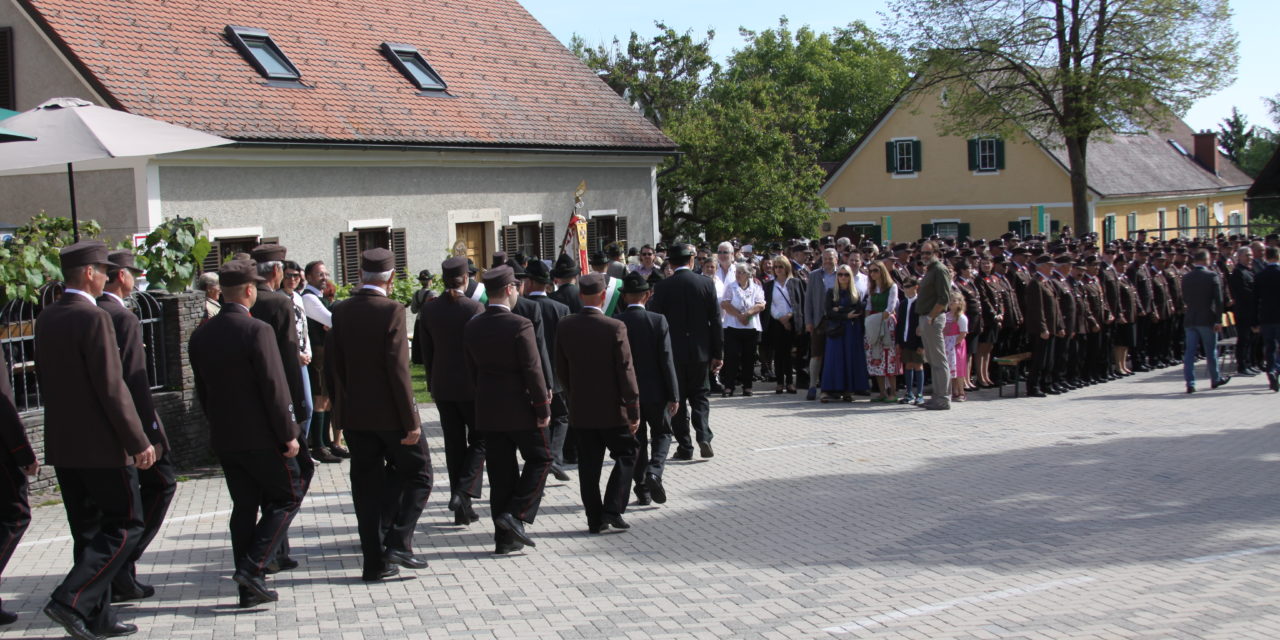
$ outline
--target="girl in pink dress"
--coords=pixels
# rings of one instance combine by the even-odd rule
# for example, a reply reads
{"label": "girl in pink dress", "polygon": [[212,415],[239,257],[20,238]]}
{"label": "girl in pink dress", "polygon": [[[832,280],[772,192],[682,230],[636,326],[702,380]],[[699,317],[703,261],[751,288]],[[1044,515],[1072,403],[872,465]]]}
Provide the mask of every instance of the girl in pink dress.
{"label": "girl in pink dress", "polygon": [[948,359],[948,365],[952,373],[952,401],[965,401],[967,398],[964,391],[968,383],[968,355],[965,340],[968,330],[968,319],[964,313],[965,303],[963,296],[958,293],[953,293],[946,314],[946,323],[944,330],[945,349]]}

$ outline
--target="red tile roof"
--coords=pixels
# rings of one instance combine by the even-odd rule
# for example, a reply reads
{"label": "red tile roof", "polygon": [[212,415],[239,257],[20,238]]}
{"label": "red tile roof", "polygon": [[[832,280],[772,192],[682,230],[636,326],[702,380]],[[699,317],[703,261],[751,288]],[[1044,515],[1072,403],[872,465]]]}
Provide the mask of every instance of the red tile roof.
{"label": "red tile roof", "polygon": [[[646,150],[672,150],[674,143],[632,109],[514,0],[19,0],[120,109],[239,140],[273,140]],[[307,88],[270,87],[226,39],[222,30],[227,24],[265,29],[297,67]],[[448,84],[450,97],[423,97],[378,49],[383,41],[413,44]]]}

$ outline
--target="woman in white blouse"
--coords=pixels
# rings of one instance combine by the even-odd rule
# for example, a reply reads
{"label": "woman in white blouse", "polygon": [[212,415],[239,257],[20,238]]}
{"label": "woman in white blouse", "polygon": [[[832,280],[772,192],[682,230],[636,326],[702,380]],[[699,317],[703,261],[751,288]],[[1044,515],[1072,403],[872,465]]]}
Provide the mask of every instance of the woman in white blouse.
{"label": "woman in white blouse", "polygon": [[724,341],[724,361],[720,377],[724,397],[732,397],[735,383],[741,383],[744,396],[751,396],[757,344],[761,326],[760,314],[765,308],[764,290],[752,279],[752,269],[747,263],[733,263],[734,279],[726,283],[720,302],[723,313]]}
{"label": "woman in white blouse", "polygon": [[766,329],[773,355],[774,367],[777,382],[776,393],[796,393],[792,356],[793,349],[797,346],[805,324],[802,282],[793,276],[790,261],[781,256],[773,261],[774,279],[765,285],[766,311],[767,324]]}

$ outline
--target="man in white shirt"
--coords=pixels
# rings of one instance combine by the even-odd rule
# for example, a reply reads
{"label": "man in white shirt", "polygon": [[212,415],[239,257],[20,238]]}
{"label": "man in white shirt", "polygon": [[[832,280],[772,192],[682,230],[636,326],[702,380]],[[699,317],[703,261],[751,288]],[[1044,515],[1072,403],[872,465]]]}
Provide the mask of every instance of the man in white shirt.
{"label": "man in white shirt", "polygon": [[327,333],[332,326],[332,315],[323,293],[330,276],[327,266],[321,261],[314,261],[307,264],[304,273],[306,284],[300,296],[305,316],[311,358],[307,371],[314,408],[308,434],[312,457],[319,461],[330,463],[349,457],[347,449],[341,446],[341,432],[335,432],[331,440],[329,431],[330,419],[330,401],[324,379],[324,346]]}

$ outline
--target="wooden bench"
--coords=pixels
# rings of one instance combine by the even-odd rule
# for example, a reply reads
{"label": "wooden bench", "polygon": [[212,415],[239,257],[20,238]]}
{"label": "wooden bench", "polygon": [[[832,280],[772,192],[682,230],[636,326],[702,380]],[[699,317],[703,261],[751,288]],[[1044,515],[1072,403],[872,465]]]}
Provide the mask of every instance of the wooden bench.
{"label": "wooden bench", "polygon": [[1018,397],[1018,387],[1022,372],[1027,360],[1032,356],[1028,351],[1023,353],[1011,354],[992,358],[992,363],[1002,368],[997,370],[998,388],[999,397],[1003,397],[1003,389],[1005,382],[1005,374],[1011,370],[1014,386],[1013,398]]}

